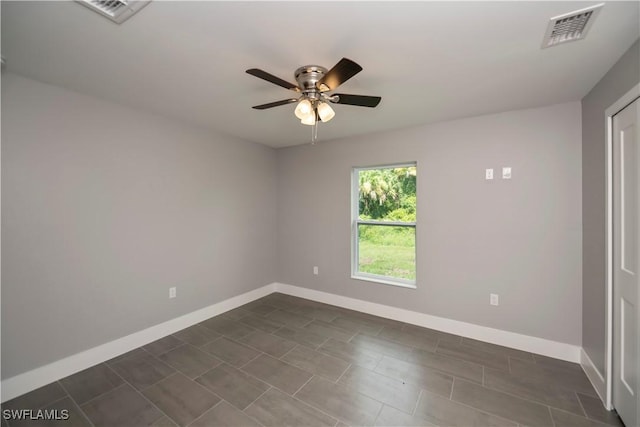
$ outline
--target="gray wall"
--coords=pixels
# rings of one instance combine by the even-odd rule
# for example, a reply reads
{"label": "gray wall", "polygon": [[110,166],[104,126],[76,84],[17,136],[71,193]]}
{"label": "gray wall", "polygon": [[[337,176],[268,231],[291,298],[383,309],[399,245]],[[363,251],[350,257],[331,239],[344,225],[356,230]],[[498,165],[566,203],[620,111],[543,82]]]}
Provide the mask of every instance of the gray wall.
{"label": "gray wall", "polygon": [[[196,128],[13,75],[2,75],[2,379],[12,376],[275,281],[276,153],[270,148],[206,132]],[[178,298],[168,300],[168,287],[177,286]]]}
{"label": "gray wall", "polygon": [[[579,345],[581,341],[582,234],[581,211],[581,144],[580,103],[574,102],[541,108],[509,112],[441,123],[397,131],[278,150],[278,225],[279,281],[286,283],[562,342]],[[350,279],[350,176],[352,167],[408,161],[418,161],[417,290]],[[484,181],[484,169],[513,167],[513,180]],[[497,307],[489,305],[489,293],[499,293],[501,305]],[[343,118],[338,110],[336,120],[348,120],[346,109]],[[313,265],[319,266],[319,276],[312,275]]]}
{"label": "gray wall", "polygon": [[640,81],[640,42],[636,41],[614,66],[582,100],[582,130],[583,134],[582,153],[583,172],[582,174],[583,220],[583,330],[582,341],[584,349],[601,373],[605,373],[605,320],[606,280],[605,276],[606,244],[605,236],[606,224],[606,201],[605,194],[606,178],[605,174],[606,148],[605,110]]}

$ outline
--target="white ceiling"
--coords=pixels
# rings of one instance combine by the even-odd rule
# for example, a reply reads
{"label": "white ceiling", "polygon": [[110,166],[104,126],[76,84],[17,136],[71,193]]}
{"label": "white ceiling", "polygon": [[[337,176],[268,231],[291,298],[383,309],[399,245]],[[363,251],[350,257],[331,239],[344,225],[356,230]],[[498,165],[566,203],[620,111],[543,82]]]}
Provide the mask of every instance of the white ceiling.
{"label": "white ceiling", "polygon": [[319,127],[319,141],[483,114],[580,100],[640,35],[639,2],[607,2],[586,39],[547,49],[540,49],[548,18],[598,3],[593,2],[196,2],[155,0],[124,24],[117,25],[75,2],[2,2],[2,51],[8,71],[123,104],[173,117],[237,137],[275,147],[309,143],[310,127],[301,125],[293,116],[294,104],[258,112],[250,106],[288,98],[296,94],[246,74],[245,69],[256,67],[293,82],[293,71],[301,65],[316,64],[329,68],[344,56],[357,62],[365,69],[339,88],[338,92],[382,96],[382,103],[374,109],[336,104],[336,118]]}

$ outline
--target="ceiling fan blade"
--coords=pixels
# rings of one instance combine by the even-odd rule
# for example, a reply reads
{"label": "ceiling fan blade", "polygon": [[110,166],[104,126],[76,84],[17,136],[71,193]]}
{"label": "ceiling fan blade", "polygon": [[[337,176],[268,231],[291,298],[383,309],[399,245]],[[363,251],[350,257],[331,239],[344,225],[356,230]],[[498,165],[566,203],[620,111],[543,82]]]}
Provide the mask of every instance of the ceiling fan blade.
{"label": "ceiling fan blade", "polygon": [[357,106],[370,107],[372,108],[377,106],[381,102],[381,97],[375,96],[369,96],[346,94],[333,94],[332,97],[338,97],[337,101],[331,101],[338,104],[352,105]]}
{"label": "ceiling fan blade", "polygon": [[362,71],[362,67],[356,63],[346,58],[342,58],[334,67],[327,72],[321,80],[317,82],[316,87],[319,90],[324,91],[335,90],[340,85],[361,71]]}
{"label": "ceiling fan blade", "polygon": [[299,87],[291,83],[273,75],[262,70],[255,68],[246,70],[246,73],[267,81],[290,90],[294,90],[294,91],[298,92],[300,91]]}
{"label": "ceiling fan blade", "polygon": [[299,100],[295,98],[291,98],[291,99],[282,100],[260,105],[254,106],[252,108],[260,110],[262,110],[279,106],[285,105],[296,102]]}

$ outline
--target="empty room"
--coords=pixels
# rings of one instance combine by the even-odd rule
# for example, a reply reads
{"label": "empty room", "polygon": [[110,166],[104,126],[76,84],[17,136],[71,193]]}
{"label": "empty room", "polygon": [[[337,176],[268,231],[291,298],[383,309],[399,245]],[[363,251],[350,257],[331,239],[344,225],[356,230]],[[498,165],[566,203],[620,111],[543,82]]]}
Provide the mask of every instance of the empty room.
{"label": "empty room", "polygon": [[575,426],[640,426],[640,223],[640,1],[393,2],[389,1],[175,1],[145,0],[1,1],[1,426],[292,426]]}

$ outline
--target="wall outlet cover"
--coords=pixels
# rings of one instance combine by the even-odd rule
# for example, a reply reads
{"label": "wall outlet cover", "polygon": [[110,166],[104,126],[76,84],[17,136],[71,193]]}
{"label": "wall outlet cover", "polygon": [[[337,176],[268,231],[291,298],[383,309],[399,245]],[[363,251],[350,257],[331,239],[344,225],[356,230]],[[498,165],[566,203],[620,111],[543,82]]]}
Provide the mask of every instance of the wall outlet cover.
{"label": "wall outlet cover", "polygon": [[493,169],[486,169],[485,172],[485,179],[488,180],[492,180],[493,178]]}

